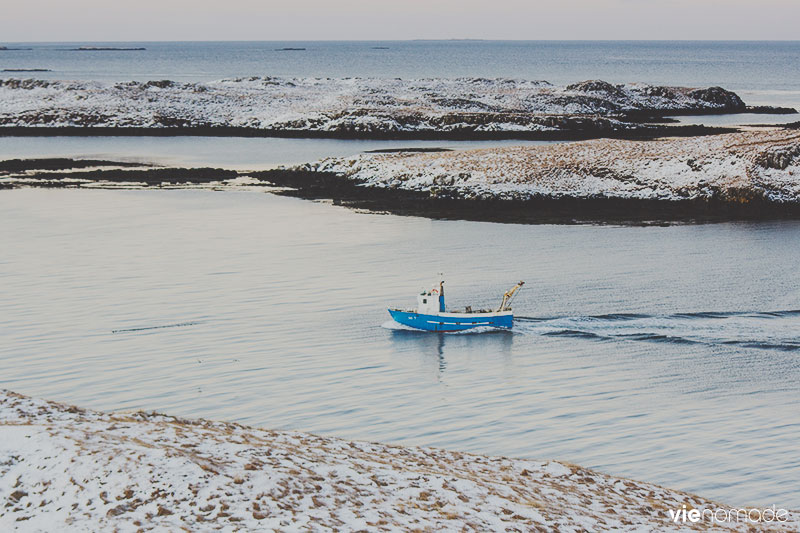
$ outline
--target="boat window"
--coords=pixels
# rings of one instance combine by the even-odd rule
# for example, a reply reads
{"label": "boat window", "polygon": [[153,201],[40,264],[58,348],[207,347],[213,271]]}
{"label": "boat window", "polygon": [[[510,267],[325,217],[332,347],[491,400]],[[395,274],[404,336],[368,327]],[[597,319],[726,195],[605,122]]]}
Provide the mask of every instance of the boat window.
{"label": "boat window", "polygon": [[423,299],[422,301],[424,305],[425,304],[427,303],[427,299]]}

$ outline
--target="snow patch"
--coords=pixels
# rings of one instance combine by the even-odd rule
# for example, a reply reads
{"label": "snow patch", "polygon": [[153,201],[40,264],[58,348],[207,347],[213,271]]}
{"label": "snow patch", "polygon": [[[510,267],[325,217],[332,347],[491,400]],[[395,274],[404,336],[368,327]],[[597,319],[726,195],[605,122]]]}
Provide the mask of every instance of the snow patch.
{"label": "snow patch", "polygon": [[[249,531],[283,530],[353,531],[358,530],[432,530],[669,531],[683,528],[671,522],[667,511],[681,508],[716,509],[720,504],[689,494],[641,482],[616,478],[573,465],[477,455],[431,448],[403,447],[330,438],[290,431],[271,431],[229,423],[181,419],[156,413],[102,413],[35,399],[0,389],[0,531],[210,530]],[[800,524],[797,513],[791,513],[789,522],[774,531],[794,531]],[[747,531],[748,524],[722,524],[719,531]]]}

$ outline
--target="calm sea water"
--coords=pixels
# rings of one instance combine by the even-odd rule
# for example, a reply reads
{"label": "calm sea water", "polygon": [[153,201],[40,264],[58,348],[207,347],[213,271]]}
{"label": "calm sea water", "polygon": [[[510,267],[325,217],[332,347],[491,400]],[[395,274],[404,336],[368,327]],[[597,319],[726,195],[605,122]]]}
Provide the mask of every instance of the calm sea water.
{"label": "calm sea water", "polygon": [[[0,69],[43,68],[53,72],[17,73],[0,71],[0,76],[115,81],[164,79],[198,81],[252,75],[335,77],[358,76],[385,77],[452,77],[465,76],[545,79],[557,85],[598,78],[613,82],[640,82],[693,86],[719,85],[738,92],[749,104],[800,105],[800,42],[630,41],[418,41],[296,42],[181,42],[107,43],[0,43],[7,46],[32,49],[0,51]],[[69,51],[82,45],[144,47],[145,51]],[[282,51],[285,47],[306,48],[299,51]]]}
{"label": "calm sea water", "polygon": [[346,157],[366,151],[399,148],[443,148],[457,150],[503,146],[551,144],[551,141],[424,141],[255,138],[207,137],[109,137],[0,137],[0,160],[20,158],[41,158],[62,157],[150,163],[169,166],[198,167],[207,166],[243,170],[254,170],[272,168],[282,165],[297,165],[330,157]]}
{"label": "calm sea water", "polygon": [[[800,222],[740,223],[662,227],[532,226],[431,220],[359,213],[333,206],[253,192],[30,190],[0,192],[0,386],[20,392],[102,409],[147,409],[360,439],[435,446],[509,456],[564,459],[612,473],[688,490],[729,503],[800,507],[800,411],[800,285],[798,277]],[[387,305],[413,305],[415,294],[434,280],[438,271],[446,274],[450,306],[491,304],[520,278],[528,282],[515,307],[518,318],[514,333],[435,334],[389,329]]]}
{"label": "calm sea water", "polygon": [[[145,409],[379,441],[437,446],[500,455],[560,459],[703,494],[730,503],[800,507],[800,413],[800,284],[798,278],[800,224],[793,222],[646,227],[504,225],[362,214],[327,205],[251,192],[16,190],[0,194],[0,387],[101,409]],[[4,76],[94,80],[165,79],[200,81],[236,76],[473,76],[545,79],[558,84],[593,78],[695,86],[720,85],[739,92],[748,103],[800,106],[800,42],[263,42],[259,43],[125,43],[148,48],[138,52],[76,52],[66,48],[119,43],[3,44],[33,49],[0,51],[0,68],[49,68],[51,73],[0,73]],[[121,158],[170,164],[260,168],[389,147],[443,145],[459,148],[503,143],[429,143],[281,139],[135,138],[0,138],[0,158],[62,156]],[[415,293],[434,280],[437,272],[445,272],[451,306],[490,304],[520,278],[528,282],[515,307],[519,317],[514,333],[439,335],[391,329],[385,307],[413,305]],[[711,117],[715,120],[752,122],[754,117]]]}

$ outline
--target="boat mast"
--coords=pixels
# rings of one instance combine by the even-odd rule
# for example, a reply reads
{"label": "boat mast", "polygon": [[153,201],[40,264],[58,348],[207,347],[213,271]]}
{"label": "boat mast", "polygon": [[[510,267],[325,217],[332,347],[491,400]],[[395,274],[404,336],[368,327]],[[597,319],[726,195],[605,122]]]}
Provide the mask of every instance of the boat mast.
{"label": "boat mast", "polygon": [[505,292],[501,303],[497,310],[499,312],[506,310],[508,305],[513,297],[519,290],[524,285],[524,281],[521,281],[511,289]]}

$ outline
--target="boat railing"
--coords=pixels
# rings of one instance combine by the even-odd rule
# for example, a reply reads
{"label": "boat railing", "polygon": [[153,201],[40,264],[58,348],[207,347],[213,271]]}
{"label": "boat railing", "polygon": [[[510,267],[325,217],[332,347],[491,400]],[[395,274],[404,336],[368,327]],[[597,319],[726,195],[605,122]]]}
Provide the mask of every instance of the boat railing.
{"label": "boat railing", "polygon": [[463,310],[448,310],[447,313],[460,314],[472,314],[493,313],[497,311],[493,309],[479,309],[475,310],[468,306]]}

